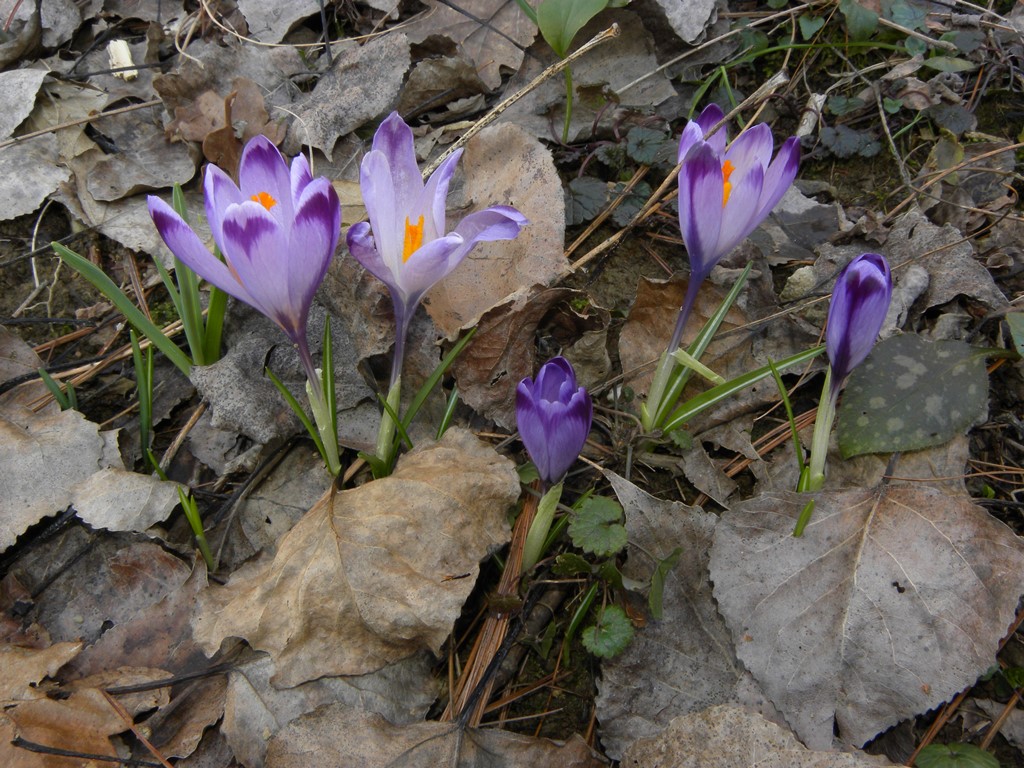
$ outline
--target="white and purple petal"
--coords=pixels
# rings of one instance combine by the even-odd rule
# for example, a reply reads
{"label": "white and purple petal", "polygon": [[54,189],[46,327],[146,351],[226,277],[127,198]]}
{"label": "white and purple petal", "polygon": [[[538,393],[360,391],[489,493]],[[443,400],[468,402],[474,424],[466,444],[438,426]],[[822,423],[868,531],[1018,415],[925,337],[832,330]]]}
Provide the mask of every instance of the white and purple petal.
{"label": "white and purple petal", "polygon": [[411,130],[396,112],[392,112],[381,124],[375,134],[372,145],[373,151],[381,152],[388,160],[391,181],[394,196],[399,212],[411,211],[419,197],[423,187],[422,177],[416,161],[414,138]]}
{"label": "white and purple petal", "polygon": [[703,281],[723,254],[717,252],[722,223],[722,203],[724,191],[724,181],[719,160],[708,144],[693,148],[679,173],[679,216],[681,231],[687,250],[691,268],[691,280]]}
{"label": "white and purple petal", "polygon": [[280,152],[266,136],[258,135],[248,142],[243,150],[239,168],[239,188],[243,199],[252,200],[263,194],[269,195],[275,203],[269,210],[282,226],[289,227],[294,216],[292,200],[292,187],[290,171],[286,162]]}
{"label": "white and purple petal", "polygon": [[852,370],[866,358],[874,344],[885,318],[891,301],[892,285],[891,273],[886,259],[878,253],[865,253],[857,257],[846,266],[837,280],[830,306],[826,331],[826,350],[833,373],[833,387],[838,388]]}
{"label": "white and purple petal", "polygon": [[188,224],[164,201],[154,196],[147,196],[148,210],[161,237],[174,255],[184,264],[203,279],[243,302],[253,304],[254,300],[249,292],[230,271],[228,267],[211,253]]}

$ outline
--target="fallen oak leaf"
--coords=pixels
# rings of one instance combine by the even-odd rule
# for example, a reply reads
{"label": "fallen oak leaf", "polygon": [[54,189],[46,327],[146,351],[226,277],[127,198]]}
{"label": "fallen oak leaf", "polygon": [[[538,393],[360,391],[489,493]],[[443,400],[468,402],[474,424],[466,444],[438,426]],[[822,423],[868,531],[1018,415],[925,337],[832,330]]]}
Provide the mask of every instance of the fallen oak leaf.
{"label": "fallen oak leaf", "polygon": [[[440,442],[409,452],[392,475],[349,491],[325,495],[280,542],[276,556],[240,568],[226,586],[203,597],[194,624],[195,638],[212,654],[226,637],[243,637],[255,648],[269,652],[278,668],[272,683],[285,688],[328,675],[354,675],[368,673],[423,649],[438,653],[474,584],[481,559],[509,538],[506,512],[519,495],[519,482],[512,463],[466,431],[451,428]],[[471,573],[470,579],[447,579],[451,574]]]}

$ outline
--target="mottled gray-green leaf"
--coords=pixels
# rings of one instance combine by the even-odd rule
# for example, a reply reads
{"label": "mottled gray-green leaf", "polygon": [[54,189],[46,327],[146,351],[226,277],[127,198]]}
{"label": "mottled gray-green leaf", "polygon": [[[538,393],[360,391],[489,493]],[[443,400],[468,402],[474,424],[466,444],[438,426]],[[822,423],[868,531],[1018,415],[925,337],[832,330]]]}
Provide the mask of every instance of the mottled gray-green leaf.
{"label": "mottled gray-green leaf", "polygon": [[594,218],[601,210],[607,202],[608,194],[607,184],[593,177],[583,176],[570,181],[566,194],[566,224],[570,226],[587,222]]}
{"label": "mottled gray-green leaf", "polygon": [[987,400],[987,383],[983,353],[962,342],[950,340],[930,342],[911,334],[888,338],[877,345],[864,363],[854,370],[847,383],[839,413],[838,440],[843,458],[869,453],[915,450],[943,443],[967,429],[984,410]]}
{"label": "mottled gray-green leaf", "polygon": [[996,757],[985,751],[973,745],[961,743],[951,744],[932,744],[922,749],[915,762],[919,768],[999,768],[1000,764]]}

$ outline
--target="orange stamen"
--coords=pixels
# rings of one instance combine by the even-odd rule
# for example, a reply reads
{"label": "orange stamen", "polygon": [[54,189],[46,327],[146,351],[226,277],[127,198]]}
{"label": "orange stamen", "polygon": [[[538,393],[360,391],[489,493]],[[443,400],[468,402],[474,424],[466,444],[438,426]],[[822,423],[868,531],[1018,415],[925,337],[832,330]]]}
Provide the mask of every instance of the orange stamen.
{"label": "orange stamen", "polygon": [[260,204],[269,211],[269,210],[278,203],[270,194],[261,191],[257,194],[251,196],[251,200]]}
{"label": "orange stamen", "polygon": [[735,168],[731,161],[727,160],[722,164],[723,182],[723,209],[728,202],[732,189],[732,185],[729,180],[730,177]]}
{"label": "orange stamen", "polygon": [[405,232],[403,250],[403,263],[409,259],[412,254],[422,246],[424,235],[424,216],[420,215],[416,224],[411,224],[407,216],[405,224]]}

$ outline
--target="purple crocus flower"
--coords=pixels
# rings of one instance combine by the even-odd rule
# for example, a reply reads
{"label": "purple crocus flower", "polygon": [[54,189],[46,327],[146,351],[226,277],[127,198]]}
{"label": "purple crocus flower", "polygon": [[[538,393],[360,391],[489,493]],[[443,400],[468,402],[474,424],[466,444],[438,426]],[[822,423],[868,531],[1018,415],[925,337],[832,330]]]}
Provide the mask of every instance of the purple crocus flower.
{"label": "purple crocus flower", "polygon": [[416,159],[412,130],[394,111],[380,126],[361,165],[360,183],[369,221],[354,224],[347,232],[347,245],[354,258],[387,286],[393,300],[397,331],[393,383],[399,377],[406,333],[414,311],[425,293],[436,283],[452,271],[478,242],[513,239],[528,222],[516,209],[508,206],[495,206],[467,215],[452,232],[446,232],[446,199],[449,184],[461,154],[461,149],[449,156],[424,184]]}
{"label": "purple crocus flower", "polygon": [[826,332],[826,351],[832,371],[832,387],[838,390],[854,368],[866,358],[873,346],[886,316],[891,301],[892,283],[890,269],[886,259],[878,253],[864,253],[853,259],[840,273],[835,286],[829,311]]}
{"label": "purple crocus flower", "polygon": [[769,126],[763,123],[747,128],[729,147],[727,133],[723,129],[708,137],[706,133],[725,118],[721,108],[713,103],[705,108],[697,119],[688,122],[681,135],[678,158],[680,164],[678,206],[680,227],[689,258],[691,270],[687,294],[669,351],[674,351],[680,344],[684,325],[700,285],[720,260],[750,235],[772,210],[795,179],[799,164],[799,142],[795,136],[787,139],[773,160],[773,138]]}
{"label": "purple crocus flower", "polygon": [[165,202],[156,196],[148,196],[148,208],[161,237],[176,257],[201,277],[240,301],[247,303],[277,323],[298,348],[310,382],[318,381],[306,341],[307,315],[315,293],[325,275],[340,236],[341,212],[339,199],[328,178],[313,178],[306,158],[298,154],[289,166],[276,147],[266,138],[259,135],[246,144],[241,157],[238,186],[221,169],[211,164],[206,167],[204,186],[206,215],[216,244],[224,258],[223,262],[210,252],[189,225]]}
{"label": "purple crocus flower", "polygon": [[517,385],[516,408],[517,425],[523,443],[543,482],[548,486],[559,480],[578,457],[589,433],[592,420],[592,401],[585,388],[577,385],[574,370],[565,357],[554,357],[541,367],[535,379],[525,378]]}

